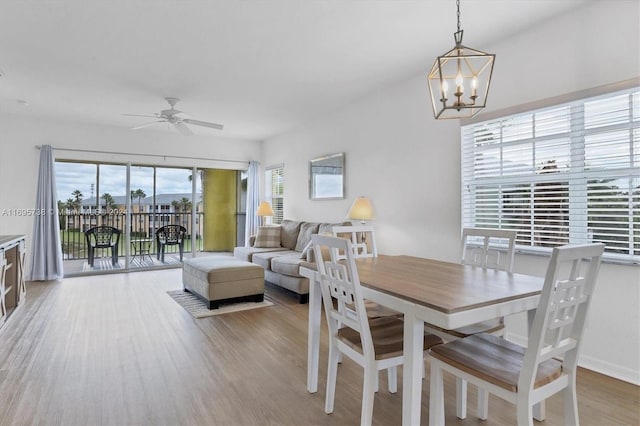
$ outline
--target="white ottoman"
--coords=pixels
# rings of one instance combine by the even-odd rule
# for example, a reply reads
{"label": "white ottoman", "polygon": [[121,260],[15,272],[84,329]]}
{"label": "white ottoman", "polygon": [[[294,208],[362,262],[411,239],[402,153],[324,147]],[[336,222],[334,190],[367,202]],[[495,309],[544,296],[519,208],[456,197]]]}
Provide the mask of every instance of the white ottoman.
{"label": "white ottoman", "polygon": [[258,265],[240,260],[230,256],[211,256],[188,259],[184,259],[182,277],[184,290],[189,292],[204,300],[208,305],[209,309],[217,309],[221,303],[234,303],[244,301],[262,302],[264,297],[264,269]]}

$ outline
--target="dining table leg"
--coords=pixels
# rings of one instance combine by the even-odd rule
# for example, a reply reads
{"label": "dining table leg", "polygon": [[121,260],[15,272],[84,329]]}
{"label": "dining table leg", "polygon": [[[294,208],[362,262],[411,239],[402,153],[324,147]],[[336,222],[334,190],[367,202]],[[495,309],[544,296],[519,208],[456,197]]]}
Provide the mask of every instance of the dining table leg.
{"label": "dining table leg", "polygon": [[[533,406],[533,418],[538,421],[544,421],[546,416],[546,411],[545,400],[543,400]],[[527,319],[528,327],[527,334],[529,334],[533,328],[533,323],[536,313],[536,309],[527,311]]]}
{"label": "dining table leg", "polygon": [[422,380],[423,356],[423,346],[424,324],[422,320],[416,318],[413,312],[404,312],[404,334],[403,351],[404,355],[403,378],[402,425],[420,425]]}
{"label": "dining table leg", "polygon": [[315,278],[315,272],[309,277],[309,298],[308,302],[309,306],[308,331],[308,347],[307,370],[307,388],[308,392],[313,393],[317,392],[318,386],[319,362],[320,342],[321,320],[321,294],[320,287]]}

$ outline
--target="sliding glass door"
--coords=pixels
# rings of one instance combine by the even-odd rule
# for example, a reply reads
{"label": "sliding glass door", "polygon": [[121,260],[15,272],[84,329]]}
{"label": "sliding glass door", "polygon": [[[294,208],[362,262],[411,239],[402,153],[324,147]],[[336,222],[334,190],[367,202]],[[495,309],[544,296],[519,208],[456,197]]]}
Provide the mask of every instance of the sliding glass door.
{"label": "sliding glass door", "polygon": [[[161,167],[157,166],[68,162],[60,160],[56,162],[57,189],[65,270],[65,276],[113,270],[127,270],[179,266],[183,260],[204,249],[211,251],[230,251],[235,246],[237,193],[236,170],[198,170],[194,168]],[[212,220],[208,224],[205,220],[205,198]],[[107,237],[96,232],[109,227],[111,234]],[[209,179],[210,191],[205,191],[204,184],[205,176]],[[90,246],[99,245],[92,249],[93,259],[89,258]],[[212,239],[205,248],[205,235]],[[94,229],[88,239],[85,231]],[[117,262],[111,255],[117,250]],[[164,238],[171,231],[172,238]],[[108,244],[100,239],[111,239]],[[175,231],[179,232],[177,238],[173,238]],[[226,219],[229,214],[233,222]]]}

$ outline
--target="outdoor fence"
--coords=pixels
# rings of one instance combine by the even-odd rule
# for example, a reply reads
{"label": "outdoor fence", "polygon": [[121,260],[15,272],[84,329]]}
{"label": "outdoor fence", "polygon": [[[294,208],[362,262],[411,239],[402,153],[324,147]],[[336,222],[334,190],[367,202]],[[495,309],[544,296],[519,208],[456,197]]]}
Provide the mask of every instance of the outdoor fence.
{"label": "outdoor fence", "polygon": [[[63,260],[87,259],[88,255],[86,238],[84,232],[96,226],[111,226],[121,231],[118,247],[118,251],[122,257],[126,252],[126,226],[127,215],[120,212],[110,214],[90,213],[84,213],[69,211],[61,211],[59,215],[60,223],[60,232],[63,255]],[[129,215],[131,222],[131,235],[130,240],[150,239],[150,253],[155,255],[157,251],[155,240],[155,232],[164,225],[182,225],[188,230],[184,243],[184,252],[191,252],[192,244],[196,244],[196,251],[202,251],[202,243],[204,212],[196,212],[196,230],[192,233],[191,212],[177,213],[164,213],[133,213]],[[178,246],[167,246],[164,253],[178,253]],[[135,254],[132,246],[131,253]]]}

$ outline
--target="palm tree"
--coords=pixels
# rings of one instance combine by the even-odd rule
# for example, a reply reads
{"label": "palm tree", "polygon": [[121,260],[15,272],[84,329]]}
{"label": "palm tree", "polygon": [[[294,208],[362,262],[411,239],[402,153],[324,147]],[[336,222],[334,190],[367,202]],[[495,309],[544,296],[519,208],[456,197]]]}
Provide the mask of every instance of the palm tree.
{"label": "palm tree", "polygon": [[72,198],[69,198],[63,203],[64,207],[65,208],[69,210],[73,210],[75,206],[76,201]]}
{"label": "palm tree", "polygon": [[141,210],[141,199],[145,198],[146,194],[143,190],[139,188],[134,191],[131,192],[131,198],[132,200],[137,198],[138,202],[138,211],[140,214]]}
{"label": "palm tree", "polygon": [[83,196],[82,192],[78,189],[75,189],[71,194],[73,197],[73,207],[77,210],[79,210],[81,206],[81,201],[83,200]]}
{"label": "palm tree", "polygon": [[105,209],[107,210],[111,210],[113,207],[115,202],[112,196],[108,193],[104,193],[101,198],[104,200],[105,204]]}
{"label": "palm tree", "polygon": [[188,198],[184,197],[180,200],[180,204],[183,212],[187,212],[191,210],[192,204],[190,200]]}
{"label": "palm tree", "polygon": [[142,231],[141,230],[140,228],[144,228],[143,223],[144,220],[141,209],[141,199],[142,199],[146,197],[146,193],[141,189],[139,188],[134,191],[131,192],[131,199],[137,198],[138,202],[138,212],[139,216],[138,225],[138,231]]}
{"label": "palm tree", "polygon": [[[192,205],[191,201],[188,198],[184,197],[180,200],[172,200],[171,204],[176,212],[177,213],[181,212],[184,213],[191,211]],[[180,224],[184,224],[188,223],[188,219],[187,219],[181,215],[177,215],[178,217],[183,219],[178,221]]]}

